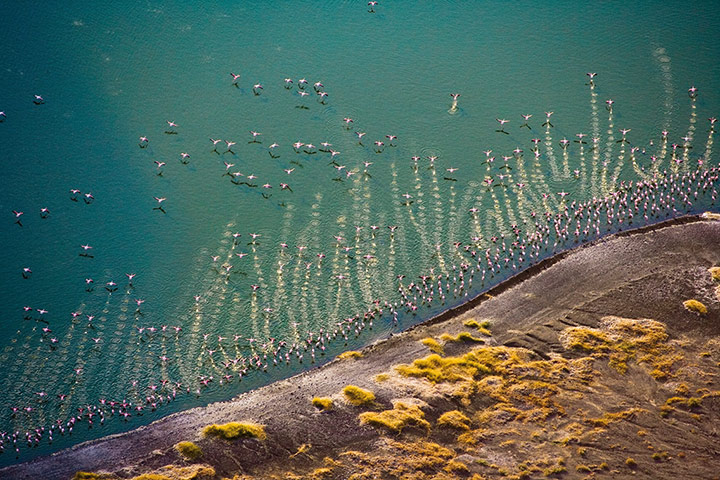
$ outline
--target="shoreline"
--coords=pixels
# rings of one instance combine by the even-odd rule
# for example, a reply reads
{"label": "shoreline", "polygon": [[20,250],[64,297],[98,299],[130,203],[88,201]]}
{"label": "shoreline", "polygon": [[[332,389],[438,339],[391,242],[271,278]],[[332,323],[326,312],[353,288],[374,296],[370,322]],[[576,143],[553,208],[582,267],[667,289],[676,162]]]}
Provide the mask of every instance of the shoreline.
{"label": "shoreline", "polygon": [[[154,464],[153,457],[162,458],[153,454],[158,444],[162,449],[167,447],[167,436],[161,431],[167,427],[180,427],[166,429],[175,433],[194,431],[196,425],[212,423],[212,418],[203,421],[204,416],[227,416],[227,409],[253,410],[253,405],[242,405],[244,400],[252,401],[266,391],[272,395],[288,394],[287,389],[299,383],[307,383],[308,377],[316,377],[328,371],[351,365],[336,358],[327,363],[226,400],[177,412],[129,431],[110,435],[80,443],[52,454],[0,469],[0,475],[10,475],[3,478],[69,478],[73,473],[67,474],[68,469],[83,469],[81,462],[72,461],[75,455],[83,459],[95,456],[95,463],[101,463],[98,458],[108,459],[108,467],[117,469],[117,462],[123,462],[122,457],[111,459],[112,455],[105,456],[101,450],[113,450],[113,443],[131,443],[137,455],[129,455],[130,459],[143,459],[144,463]],[[452,319],[456,319],[492,299],[537,276],[571,256],[619,239],[632,238],[649,233],[691,224],[701,224],[709,221],[700,215],[689,215],[669,219],[655,224],[615,233],[559,253],[545,259],[512,276],[501,283],[459,305],[412,326],[399,333],[378,340],[364,347],[362,351],[366,355],[379,350],[389,350],[391,342],[395,346],[412,337],[421,330],[426,330]],[[138,446],[132,438],[141,437],[144,446]],[[294,392],[311,394],[298,386]],[[385,368],[382,362],[372,370]]]}
{"label": "shoreline", "polygon": [[478,306],[484,301],[489,299],[487,295],[495,296],[508,290],[554,265],[575,252],[598,245],[618,237],[625,237],[644,234],[672,226],[689,224],[708,220],[701,214],[692,214],[672,218],[653,224],[617,232],[594,240],[592,242],[580,244],[567,250],[557,253],[540,261],[522,270],[498,284],[455,307],[450,308],[436,315],[403,330],[400,334],[411,331],[422,326],[430,326],[460,315]]}

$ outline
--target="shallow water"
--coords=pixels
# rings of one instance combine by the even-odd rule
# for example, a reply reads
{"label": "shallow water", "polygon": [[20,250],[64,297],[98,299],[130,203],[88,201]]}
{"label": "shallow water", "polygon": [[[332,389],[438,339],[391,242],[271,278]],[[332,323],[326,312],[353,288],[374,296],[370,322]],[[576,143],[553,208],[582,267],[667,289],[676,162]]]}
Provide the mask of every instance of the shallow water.
{"label": "shallow water", "polygon": [[[164,379],[200,391],[124,422],[114,417],[88,431],[84,422],[72,434],[21,451],[20,461],[88,439],[134,427],[171,412],[231,396],[311,366],[308,351],[302,364],[269,368],[220,386],[224,361],[264,354],[269,337],[295,343],[367,308],[375,300],[398,301],[396,276],[449,272],[466,259],[452,244],[476,237],[479,250],[490,247],[490,238],[532,220],[531,212],[561,211],[567,203],[606,195],[625,181],[642,179],[654,170],[649,157],[655,154],[657,170],[688,172],[702,156],[706,165],[717,165],[707,118],[719,114],[720,96],[720,13],[701,4],[596,2],[579,8],[575,2],[478,4],[474,2],[383,2],[370,14],[364,2],[327,2],[321,6],[297,2],[204,3],[186,2],[77,2],[38,9],[25,2],[0,5],[2,17],[10,20],[1,33],[0,109],[8,115],[0,125],[3,171],[0,279],[0,359],[5,365],[0,377],[7,387],[0,409],[0,430],[21,431],[77,415],[77,408],[106,399],[139,403]],[[464,299],[450,294],[445,304],[400,314],[396,323],[385,314],[359,336],[332,342],[317,362],[404,328]],[[291,144],[332,142],[341,171],[332,167],[329,153],[295,153]],[[232,184],[223,162],[235,164],[227,171],[258,175],[253,187]],[[71,201],[70,188],[93,193],[94,202]],[[476,280],[471,295],[511,275],[505,271],[482,284]],[[372,142],[397,134],[397,143],[376,153]],[[319,103],[312,85],[320,80],[329,94],[327,104]],[[230,154],[221,142],[215,152],[209,137],[237,141]],[[691,145],[677,154],[682,163],[672,161],[670,143]],[[531,156],[532,138],[540,139],[541,161]],[[298,79],[308,79],[308,97],[298,95]],[[460,93],[459,110],[450,113],[451,93]],[[18,461],[8,445],[0,465]],[[197,382],[200,375],[216,377],[207,389]],[[521,159],[504,160],[518,146],[525,151]],[[546,111],[553,111],[553,128],[542,127]],[[509,188],[484,188],[487,177]],[[701,90],[695,101],[686,92],[693,84]],[[161,212],[152,196],[167,197]],[[693,211],[712,207],[702,197]],[[496,117],[511,120],[500,133]],[[585,72],[598,72],[592,89]],[[33,105],[33,94],[43,95],[45,104]],[[558,142],[565,137],[573,143],[564,151]],[[147,148],[139,148],[138,137],[149,137]],[[283,88],[286,76],[295,80],[291,90]],[[253,84],[263,83],[262,94],[253,95]],[[632,128],[622,144],[619,128]],[[23,305],[49,313],[23,313]],[[91,245],[90,256],[81,256],[83,243]],[[367,132],[361,146],[353,131]],[[191,154],[187,165],[180,162],[181,151]],[[349,131],[342,121],[346,116],[355,119]],[[109,280],[119,284],[114,292],[104,288]],[[11,210],[24,211],[18,225]],[[161,176],[153,161],[166,162]],[[42,206],[50,209],[48,218],[39,218]],[[253,144],[250,129],[263,133]],[[583,132],[587,145],[572,142]],[[669,130],[665,149],[659,132]],[[230,72],[242,74],[236,88]],[[180,125],[168,134],[167,120]],[[523,113],[534,114],[523,129]],[[130,287],[125,273],[137,273]],[[275,141],[277,159],[267,152]],[[631,155],[631,145],[646,149]],[[438,156],[433,170],[427,157]]]}

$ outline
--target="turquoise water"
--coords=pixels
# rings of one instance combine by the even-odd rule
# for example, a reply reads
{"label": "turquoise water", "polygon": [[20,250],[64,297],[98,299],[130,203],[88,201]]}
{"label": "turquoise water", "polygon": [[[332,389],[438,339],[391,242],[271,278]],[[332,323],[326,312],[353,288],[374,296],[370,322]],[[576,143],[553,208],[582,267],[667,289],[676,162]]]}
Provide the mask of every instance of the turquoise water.
{"label": "turquoise water", "polygon": [[[490,239],[536,223],[532,213],[560,212],[569,204],[607,195],[625,182],[647,179],[664,170],[681,174],[718,163],[707,118],[718,114],[720,103],[720,14],[704,5],[681,2],[628,3],[524,2],[382,2],[369,14],[365,2],[241,2],[182,2],[82,2],[37,8],[29,3],[4,3],[0,84],[0,149],[3,153],[1,295],[0,356],[5,393],[0,408],[0,431],[21,431],[17,458],[8,439],[0,463],[21,461],[96,437],[136,427],[168,413],[222,399],[312,366],[311,348],[273,363],[280,342],[307,345],[307,332],[334,332],[342,320],[371,308],[374,300],[400,302],[398,274],[405,286],[422,274],[456,277],[445,299],[411,312],[399,307],[395,319],[387,307],[362,329],[356,325],[315,347],[316,364],[420,321],[495,284],[530,263],[492,273],[459,290],[458,266],[471,258],[452,244],[459,241],[480,251],[499,246]],[[79,421],[72,435],[55,433],[52,445],[46,432],[37,447],[27,448],[24,431],[67,419],[102,399],[145,405],[125,421],[104,404],[105,426]],[[332,143],[337,166],[328,152],[294,153],[293,142]],[[152,408],[151,385],[174,400]],[[716,207],[703,195],[680,213]],[[575,244],[550,241],[538,258]],[[320,80],[329,96],[322,105],[312,85]],[[222,141],[215,152],[209,138],[235,141],[230,153]],[[235,185],[223,162],[244,175]],[[309,83],[302,98],[296,85],[303,76]],[[451,111],[451,93],[460,93],[457,111]],[[533,138],[540,139],[538,160],[531,151]],[[694,100],[687,93],[693,84],[701,90]],[[541,126],[550,110],[553,128]],[[497,118],[511,120],[500,133]],[[389,144],[376,154],[374,140]],[[150,139],[145,149],[138,146],[141,135]],[[161,211],[153,197],[167,197]],[[24,211],[19,225],[11,211]],[[521,114],[533,114],[524,129]],[[354,131],[366,132],[361,146]],[[83,192],[73,202],[69,189]],[[598,72],[591,86],[586,72]],[[229,72],[241,74],[236,87]],[[253,144],[250,130],[262,133]],[[165,162],[160,176],[154,161]],[[398,136],[392,146],[384,135]],[[277,141],[274,159],[268,147]],[[198,380],[213,376],[207,387]],[[81,245],[93,246],[85,257]],[[137,274],[130,285],[125,273]],[[36,93],[46,102],[33,104]],[[224,374],[234,378],[220,386]],[[349,131],[342,120],[353,118]]]}

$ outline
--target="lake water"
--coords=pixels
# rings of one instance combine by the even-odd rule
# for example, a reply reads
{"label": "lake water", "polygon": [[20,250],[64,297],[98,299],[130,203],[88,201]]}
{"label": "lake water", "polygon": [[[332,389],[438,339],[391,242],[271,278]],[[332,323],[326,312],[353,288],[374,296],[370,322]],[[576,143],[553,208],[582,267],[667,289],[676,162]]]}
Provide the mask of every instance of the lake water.
{"label": "lake water", "polygon": [[[365,1],[295,2],[117,2],[1,3],[0,98],[0,144],[3,187],[0,193],[0,358],[5,392],[0,403],[0,431],[20,431],[17,457],[7,436],[0,464],[22,461],[93,438],[139,426],[168,413],[230,397],[312,366],[311,348],[285,362],[287,346],[307,343],[308,333],[333,332],[344,319],[366,311],[376,301],[398,302],[398,274],[406,284],[423,274],[456,276],[467,257],[454,243],[471,244],[480,251],[496,247],[491,238],[534,224],[533,213],[560,212],[571,202],[605,196],[625,182],[647,179],[664,170],[681,173],[718,163],[708,118],[720,113],[720,12],[703,3],[673,2],[448,2],[381,1],[370,14]],[[395,320],[386,308],[357,335],[354,326],[315,350],[317,364],[423,320],[505,279],[515,271],[507,269],[413,313],[399,308]],[[27,448],[25,431],[74,416],[84,417],[73,432]],[[145,405],[125,422],[100,399]],[[106,425],[87,428],[86,405],[104,409]],[[718,208],[703,194],[687,212]],[[177,398],[152,409],[158,395],[173,396]],[[277,367],[271,353],[287,341]],[[451,110],[453,92],[460,94],[457,110]],[[323,141],[339,154],[320,151]],[[687,92],[692,85],[700,90],[693,100]],[[323,104],[313,85],[328,94]],[[534,156],[532,139],[538,139],[539,158]]]}

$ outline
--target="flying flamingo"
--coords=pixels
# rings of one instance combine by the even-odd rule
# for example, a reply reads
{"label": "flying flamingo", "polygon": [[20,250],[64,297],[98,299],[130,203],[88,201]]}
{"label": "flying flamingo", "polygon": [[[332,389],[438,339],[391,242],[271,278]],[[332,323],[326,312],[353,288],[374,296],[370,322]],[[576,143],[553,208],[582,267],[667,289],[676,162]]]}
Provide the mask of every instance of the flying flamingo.
{"label": "flying flamingo", "polygon": [[166,201],[166,197],[161,197],[153,196],[153,197],[156,201],[158,205],[153,209],[155,210],[159,210],[163,212],[164,213],[166,213],[162,205],[163,202]]}
{"label": "flying flamingo", "polygon": [[543,123],[542,126],[546,126],[553,127],[553,125],[550,121],[550,118],[554,112],[550,111],[551,112],[545,112],[546,116],[546,122]]}
{"label": "flying flamingo", "polygon": [[500,123],[500,129],[495,131],[497,132],[506,134],[510,134],[504,130],[504,124],[509,123],[509,120],[496,118],[496,121]]}

